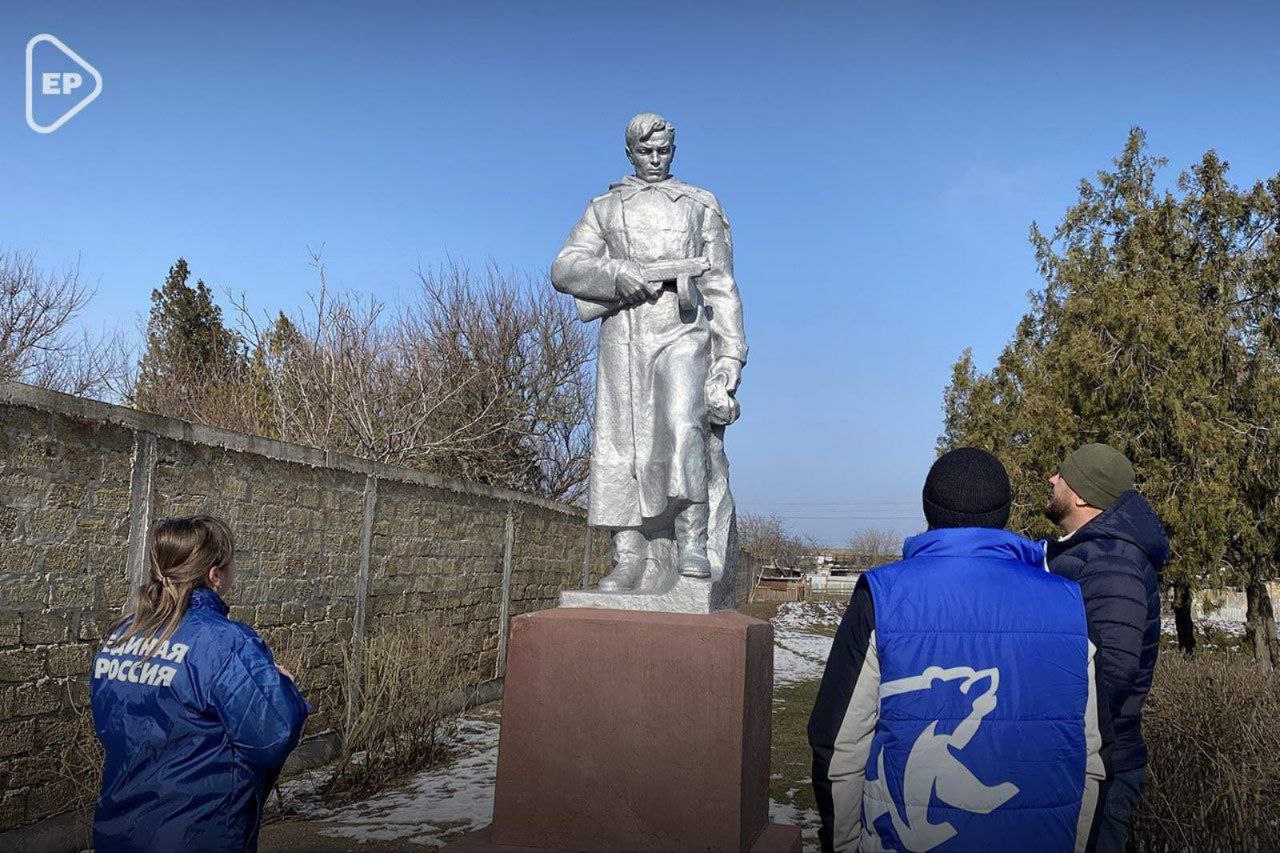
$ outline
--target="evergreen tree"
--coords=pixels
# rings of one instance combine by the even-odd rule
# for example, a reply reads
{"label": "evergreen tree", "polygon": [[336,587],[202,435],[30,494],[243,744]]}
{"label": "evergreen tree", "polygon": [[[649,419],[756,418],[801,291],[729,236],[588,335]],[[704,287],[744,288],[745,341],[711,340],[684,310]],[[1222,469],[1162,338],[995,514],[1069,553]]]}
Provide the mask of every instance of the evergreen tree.
{"label": "evergreen tree", "polygon": [[180,257],[171,268],[162,287],[152,291],[146,350],[140,361],[135,403],[138,407],[178,414],[174,409],[174,402],[188,399],[209,386],[238,375],[245,368],[245,358],[238,336],[224,327],[221,309],[213,300],[212,292],[201,279],[192,288],[187,284],[190,274],[186,260]]}
{"label": "evergreen tree", "polygon": [[978,373],[967,351],[956,364],[944,399],[945,421],[939,449],[968,444],[996,451],[1008,466],[1016,495],[1012,525],[1025,531],[1045,531],[1040,514],[1049,490],[1046,482],[1066,453],[1083,442],[1104,441],[1126,453],[1134,462],[1140,486],[1167,526],[1173,550],[1163,579],[1174,587],[1179,641],[1189,652],[1194,643],[1189,614],[1192,591],[1199,586],[1244,585],[1250,601],[1250,637],[1261,664],[1280,664],[1280,654],[1264,580],[1273,576],[1280,547],[1276,436],[1280,341],[1276,317],[1280,245],[1276,232],[1280,177],[1242,192],[1226,181],[1227,165],[1212,151],[1179,180],[1177,193],[1158,190],[1156,179],[1164,161],[1147,154],[1143,132],[1135,127],[1113,169],[1081,183],[1079,197],[1050,236],[1033,225],[1031,238],[1044,284],[991,373]]}

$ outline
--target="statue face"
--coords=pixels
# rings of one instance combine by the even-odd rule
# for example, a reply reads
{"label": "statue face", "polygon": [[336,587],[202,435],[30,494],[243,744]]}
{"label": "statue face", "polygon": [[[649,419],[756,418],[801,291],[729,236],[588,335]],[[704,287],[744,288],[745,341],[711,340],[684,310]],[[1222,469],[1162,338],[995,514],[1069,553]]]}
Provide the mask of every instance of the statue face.
{"label": "statue face", "polygon": [[664,180],[669,176],[675,150],[673,135],[670,130],[661,130],[653,133],[647,138],[637,143],[634,148],[628,148],[627,155],[635,169],[635,175],[646,182],[656,182]]}

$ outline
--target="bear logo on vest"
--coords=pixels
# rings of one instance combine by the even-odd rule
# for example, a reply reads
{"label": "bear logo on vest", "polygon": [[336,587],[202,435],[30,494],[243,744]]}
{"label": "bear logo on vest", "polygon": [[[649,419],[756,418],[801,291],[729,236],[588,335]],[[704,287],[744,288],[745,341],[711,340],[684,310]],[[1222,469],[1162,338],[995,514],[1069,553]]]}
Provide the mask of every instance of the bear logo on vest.
{"label": "bear logo on vest", "polygon": [[[1006,803],[1019,792],[1019,788],[1010,782],[988,785],[977,778],[957,754],[967,746],[977,733],[984,717],[996,708],[1000,671],[996,668],[977,670],[964,666],[947,668],[930,666],[922,674],[883,683],[880,693],[881,701],[897,695],[934,691],[935,683],[955,682],[962,697],[969,697],[975,684],[988,683],[986,690],[971,697],[971,711],[949,734],[938,734],[939,718],[930,721],[915,741],[907,758],[902,778],[893,780],[892,788],[901,794],[895,798],[885,771],[884,750],[880,752],[876,764],[877,778],[867,780],[865,826],[886,837],[889,829],[880,819],[887,815],[897,839],[874,838],[896,849],[900,846],[913,851],[930,850],[956,836],[958,831],[947,821],[932,823],[927,813],[934,798],[947,805],[977,814],[988,814]],[[934,704],[934,713],[941,715],[941,706]]]}

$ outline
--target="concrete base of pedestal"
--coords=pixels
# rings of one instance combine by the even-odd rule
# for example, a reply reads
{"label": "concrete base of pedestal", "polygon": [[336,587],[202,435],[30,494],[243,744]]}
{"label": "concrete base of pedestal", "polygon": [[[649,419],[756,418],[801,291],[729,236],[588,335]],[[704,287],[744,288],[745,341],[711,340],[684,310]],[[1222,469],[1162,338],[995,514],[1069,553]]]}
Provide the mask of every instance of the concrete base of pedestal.
{"label": "concrete base of pedestal", "polygon": [[728,581],[716,579],[700,579],[677,577],[664,590],[655,592],[638,591],[618,592],[606,592],[595,589],[565,591],[560,593],[559,605],[566,608],[587,608],[696,614],[702,615],[733,608],[733,589]]}
{"label": "concrete base of pedestal", "polygon": [[702,851],[799,850],[799,829],[767,824],[772,692],[772,626],[730,610],[704,615],[561,608],[517,617],[512,624],[504,691],[493,826],[451,846],[449,850]]}

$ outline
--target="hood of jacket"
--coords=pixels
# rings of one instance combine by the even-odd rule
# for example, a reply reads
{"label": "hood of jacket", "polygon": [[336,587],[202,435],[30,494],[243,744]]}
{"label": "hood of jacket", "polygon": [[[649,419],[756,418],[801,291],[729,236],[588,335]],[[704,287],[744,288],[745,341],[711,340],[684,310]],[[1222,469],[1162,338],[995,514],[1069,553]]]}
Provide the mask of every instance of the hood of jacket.
{"label": "hood of jacket", "polygon": [[1168,538],[1157,515],[1146,499],[1137,490],[1129,490],[1122,494],[1115,504],[1079,529],[1068,539],[1059,545],[1059,549],[1066,549],[1096,539],[1121,539],[1133,544],[1144,552],[1157,572],[1162,569],[1168,558]]}

